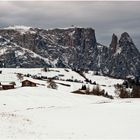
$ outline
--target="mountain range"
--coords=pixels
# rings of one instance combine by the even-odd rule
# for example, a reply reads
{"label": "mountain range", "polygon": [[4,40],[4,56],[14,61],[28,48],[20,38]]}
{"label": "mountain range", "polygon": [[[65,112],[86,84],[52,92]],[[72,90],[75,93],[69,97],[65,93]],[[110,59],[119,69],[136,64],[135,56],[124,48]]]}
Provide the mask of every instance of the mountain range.
{"label": "mountain range", "polygon": [[129,34],[126,32],[122,33],[120,39],[113,33],[112,38],[110,45],[106,46],[99,43],[96,38],[95,32],[96,31],[92,28],[72,27],[66,28],[45,29],[35,28],[23,26],[12,26],[5,28],[0,28],[0,67],[11,68],[21,67],[22,68],[29,68],[48,67],[52,67],[69,68],[79,70],[79,69],[86,70],[92,70],[100,73],[104,75],[111,76],[118,78],[124,78],[128,76],[140,76],[140,53]]}

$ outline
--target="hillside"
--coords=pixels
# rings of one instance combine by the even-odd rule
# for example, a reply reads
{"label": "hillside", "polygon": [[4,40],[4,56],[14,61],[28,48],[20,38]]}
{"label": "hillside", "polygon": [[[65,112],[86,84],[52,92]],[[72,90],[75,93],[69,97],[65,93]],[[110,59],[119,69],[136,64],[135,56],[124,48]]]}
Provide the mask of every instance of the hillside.
{"label": "hillside", "polygon": [[[0,70],[2,70],[2,74],[0,74],[1,83],[16,82],[15,89],[5,90],[0,90],[0,139],[57,139],[105,139],[103,138],[112,139],[131,139],[140,138],[140,132],[139,134],[140,125],[139,121],[140,113],[140,106],[139,99],[120,99],[115,95],[114,90],[114,84],[121,83],[124,81],[120,79],[115,79],[103,76],[94,75],[91,71],[85,74],[86,77],[98,83],[102,89],[105,89],[109,94],[114,96],[114,100],[109,99],[101,96],[73,94],[72,91],[81,88],[82,85],[85,84],[90,87],[95,86],[88,83],[86,83],[84,78],[77,73],[69,69],[55,68],[51,68],[46,72],[39,68],[33,69],[23,69],[5,68]],[[27,74],[48,77],[54,77],[58,76],[60,80],[55,80],[58,86],[58,89],[52,89],[48,88],[46,80],[33,79],[30,77],[24,77],[24,79],[29,79],[37,83],[37,87],[21,87],[21,83],[17,76],[17,73]],[[65,81],[67,79],[78,80],[81,82],[75,82]],[[71,86],[62,85],[58,83],[70,85]]]}

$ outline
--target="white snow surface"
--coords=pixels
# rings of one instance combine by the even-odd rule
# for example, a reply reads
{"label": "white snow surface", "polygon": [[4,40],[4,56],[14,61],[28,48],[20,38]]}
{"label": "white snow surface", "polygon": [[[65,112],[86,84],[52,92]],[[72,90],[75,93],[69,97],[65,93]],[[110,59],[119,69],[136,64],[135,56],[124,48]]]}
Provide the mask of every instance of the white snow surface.
{"label": "white snow surface", "polygon": [[[83,95],[71,93],[74,90],[80,87],[83,84],[79,83],[62,81],[57,80],[56,82],[72,85],[69,87],[58,84],[58,90],[47,88],[46,81],[41,80],[37,80],[29,78],[29,79],[41,84],[45,84],[45,86],[39,85],[36,87],[22,87],[19,83],[15,89],[7,90],[0,90],[0,139],[140,139],[140,120],[139,122],[140,114],[140,99],[117,99],[111,100],[103,97],[88,95]],[[56,68],[51,68],[49,72],[43,72],[42,69],[1,69],[3,74],[0,74],[0,81],[6,82],[15,81],[16,84],[21,82],[17,78],[15,73],[22,73],[26,74],[29,73],[33,75],[35,74],[42,75],[54,76],[58,75],[65,75],[61,78],[76,78],[80,80],[85,80],[81,76],[74,72],[69,69],[68,70]],[[86,76],[95,80],[100,84],[104,84],[110,89],[109,85],[113,86],[112,85],[122,81],[123,80],[114,79],[107,77],[101,76],[97,76],[93,75],[89,72]]]}
{"label": "white snow surface", "polygon": [[114,85],[118,83],[118,84],[122,84],[123,82],[123,80],[121,79],[116,79],[105,76],[94,75],[93,73],[95,72],[90,71],[87,73],[85,73],[86,78],[87,78],[93,82],[96,82],[96,84],[99,84],[100,88],[103,89],[111,95],[115,96],[115,89]]}
{"label": "white snow surface", "polygon": [[117,47],[116,53],[113,55],[117,55],[121,53],[122,52],[122,48],[121,47]]}
{"label": "white snow surface", "polygon": [[8,29],[19,30],[23,30],[28,31],[31,27],[26,26],[22,25],[16,25],[12,26],[9,26],[3,29]]}

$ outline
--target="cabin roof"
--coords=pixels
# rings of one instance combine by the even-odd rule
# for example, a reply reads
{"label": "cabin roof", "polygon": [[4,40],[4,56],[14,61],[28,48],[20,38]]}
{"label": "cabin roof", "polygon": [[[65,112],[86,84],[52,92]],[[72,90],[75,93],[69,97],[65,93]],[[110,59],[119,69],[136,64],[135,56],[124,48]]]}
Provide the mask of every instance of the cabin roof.
{"label": "cabin roof", "polygon": [[27,79],[26,79],[21,81],[22,83],[26,81],[28,81],[32,83],[37,84],[31,80]]}
{"label": "cabin roof", "polygon": [[0,86],[15,86],[12,84],[3,84]]}
{"label": "cabin roof", "polygon": [[25,81],[26,80],[27,80],[33,83],[38,84],[46,84],[46,81],[42,81],[42,80],[35,79],[28,77],[24,77],[24,78],[21,82]]}
{"label": "cabin roof", "polygon": [[2,86],[3,85],[14,85],[9,83],[9,82],[0,82]]}

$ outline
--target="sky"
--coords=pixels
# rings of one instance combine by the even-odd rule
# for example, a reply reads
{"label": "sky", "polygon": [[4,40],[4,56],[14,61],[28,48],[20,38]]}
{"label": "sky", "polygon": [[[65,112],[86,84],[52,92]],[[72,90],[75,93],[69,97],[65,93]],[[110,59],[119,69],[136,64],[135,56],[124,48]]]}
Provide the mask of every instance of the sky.
{"label": "sky", "polygon": [[17,1],[0,1],[0,27],[6,27],[12,25],[24,25],[34,27],[44,28],[44,29],[60,27],[69,27],[72,25],[83,27],[91,27],[95,29],[97,41],[107,46],[110,44],[112,35],[114,32],[119,38],[122,32],[128,32],[132,38],[137,47],[140,51],[140,1],[123,1],[125,2],[119,1],[114,2],[112,1],[108,2],[104,1],[67,1],[30,1],[21,1],[23,2]]}

